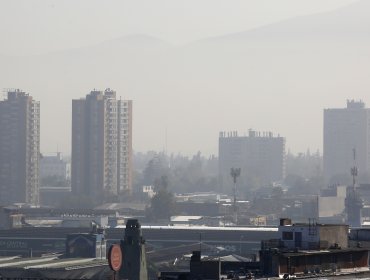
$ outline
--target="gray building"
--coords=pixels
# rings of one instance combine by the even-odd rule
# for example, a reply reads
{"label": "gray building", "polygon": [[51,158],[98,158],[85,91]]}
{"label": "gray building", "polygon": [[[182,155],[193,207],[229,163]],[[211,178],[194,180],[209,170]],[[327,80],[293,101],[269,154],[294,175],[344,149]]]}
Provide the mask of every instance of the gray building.
{"label": "gray building", "polygon": [[231,190],[233,183],[230,173],[230,168],[241,168],[241,172],[239,180],[241,187],[251,186],[252,182],[258,182],[259,185],[265,185],[273,182],[282,180],[285,176],[285,138],[279,136],[275,137],[271,132],[260,133],[250,129],[248,136],[238,136],[237,132],[220,132],[219,139],[219,167],[220,183],[223,191]]}
{"label": "gray building", "polygon": [[6,205],[17,202],[39,205],[39,165],[40,143],[40,103],[32,98],[33,97],[18,89],[16,90],[9,90],[7,94],[7,99],[0,101],[0,204]]}
{"label": "gray building", "polygon": [[51,155],[45,156],[47,155],[43,155],[40,160],[40,177],[41,179],[49,177],[55,177],[59,178],[63,180],[69,180],[70,178],[70,163],[63,159],[60,152],[56,152],[58,153],[55,156]]}
{"label": "gray building", "polygon": [[[370,109],[365,108],[365,104],[360,101],[347,100],[347,108],[327,109],[324,110],[324,139],[323,154],[324,174],[326,179],[333,183],[347,183],[350,178],[350,169],[355,164],[357,165],[359,178],[361,182],[368,182],[370,167]],[[356,149],[356,159],[354,163],[353,150]]]}
{"label": "gray building", "polygon": [[104,92],[95,90],[90,93],[86,97],[72,102],[72,176],[71,180],[73,193],[86,195],[95,200],[105,195],[115,195],[131,191],[132,177],[132,101],[128,100],[117,100],[115,91],[107,89]]}

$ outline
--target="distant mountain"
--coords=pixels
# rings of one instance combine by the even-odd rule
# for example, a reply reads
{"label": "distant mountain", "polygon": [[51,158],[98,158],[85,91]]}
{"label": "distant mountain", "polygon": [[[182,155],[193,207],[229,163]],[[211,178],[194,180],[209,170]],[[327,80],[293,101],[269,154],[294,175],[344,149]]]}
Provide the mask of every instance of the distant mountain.
{"label": "distant mountain", "polygon": [[104,43],[98,44],[102,46],[109,44],[129,45],[133,46],[150,47],[169,47],[173,46],[169,43],[163,40],[156,37],[143,34],[131,34],[133,35],[128,35],[118,38],[103,42]]}
{"label": "distant mountain", "polygon": [[156,51],[165,50],[173,46],[169,43],[156,37],[142,34],[133,34],[109,40],[98,43],[97,44],[83,47],[53,52],[47,54],[41,55],[36,56],[38,57],[49,56],[66,56],[70,55],[73,56],[80,55],[84,56],[95,55],[99,54],[100,55],[105,53],[108,54],[130,52],[151,52]]}
{"label": "distant mountain", "polygon": [[196,147],[202,152],[217,153],[217,136],[219,131],[239,130],[241,134],[251,128],[276,132],[287,138],[287,146],[293,151],[305,151],[309,146],[312,150],[321,149],[322,135],[322,109],[326,107],[344,107],[346,98],[360,98],[369,104],[370,80],[370,1],[364,0],[331,12],[299,17],[239,33],[205,39],[182,46],[173,46],[159,39],[144,35],[131,35],[82,48],[28,57],[0,57],[0,88],[19,87],[32,94],[41,101],[42,129],[42,145],[44,150],[54,151],[56,145],[70,149],[71,98],[81,98],[94,88],[103,89],[107,87],[117,90],[118,94],[134,100],[134,148],[138,151],[146,149],[160,150],[164,147],[165,131],[169,150],[184,151],[184,147]]}
{"label": "distant mountain", "polygon": [[301,40],[305,42],[310,41],[348,41],[353,40],[368,41],[370,38],[370,18],[369,14],[370,8],[370,1],[366,0],[362,0],[341,8],[328,12],[294,18],[271,24],[243,32],[205,39],[200,42],[213,43],[227,42],[230,43],[236,43],[256,41],[279,41],[288,43]]}

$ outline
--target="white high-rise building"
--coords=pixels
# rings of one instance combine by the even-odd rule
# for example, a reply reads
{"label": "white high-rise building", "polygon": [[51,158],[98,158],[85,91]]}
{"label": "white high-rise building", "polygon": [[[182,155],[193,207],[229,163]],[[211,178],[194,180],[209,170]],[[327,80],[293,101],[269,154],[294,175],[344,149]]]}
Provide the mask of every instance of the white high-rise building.
{"label": "white high-rise building", "polygon": [[[361,101],[348,100],[346,108],[324,109],[324,139],[323,154],[324,174],[326,179],[331,183],[344,183],[339,181],[350,177],[350,170],[355,163],[358,168],[359,181],[366,182],[370,172],[370,109],[365,108],[365,104]],[[354,158],[354,150],[355,152],[355,161]]]}
{"label": "white high-rise building", "polygon": [[40,103],[36,101],[28,94],[18,89],[8,91],[7,99],[0,101],[0,205],[6,205],[17,202],[35,205],[39,205],[39,168],[40,146]]}
{"label": "white high-rise building", "polygon": [[132,101],[128,100],[117,100],[115,91],[108,89],[103,92],[94,90],[84,98],[72,101],[72,192],[78,194],[83,194],[89,196],[94,199],[98,199],[105,195],[116,195],[120,193],[131,191],[132,157]]}

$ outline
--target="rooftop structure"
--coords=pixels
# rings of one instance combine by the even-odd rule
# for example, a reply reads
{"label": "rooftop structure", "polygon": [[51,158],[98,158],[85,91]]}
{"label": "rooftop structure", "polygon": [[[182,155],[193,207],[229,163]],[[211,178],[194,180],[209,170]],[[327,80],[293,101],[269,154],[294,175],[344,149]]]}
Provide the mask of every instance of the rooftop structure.
{"label": "rooftop structure", "polygon": [[131,219],[127,221],[125,232],[124,240],[121,240],[121,248],[125,255],[122,267],[118,275],[123,279],[147,280],[148,276],[146,260],[145,242],[142,235],[141,226],[137,219]]}

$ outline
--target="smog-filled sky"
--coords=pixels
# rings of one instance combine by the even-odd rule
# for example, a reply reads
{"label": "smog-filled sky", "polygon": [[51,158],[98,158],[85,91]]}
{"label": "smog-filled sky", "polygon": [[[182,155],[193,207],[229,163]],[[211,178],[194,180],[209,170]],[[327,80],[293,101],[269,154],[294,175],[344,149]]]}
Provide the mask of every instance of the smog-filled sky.
{"label": "smog-filled sky", "polygon": [[122,98],[134,100],[133,147],[135,151],[160,150],[191,155],[199,151],[205,154],[217,154],[219,131],[238,131],[241,136],[251,128],[260,131],[271,131],[287,138],[287,149],[294,152],[322,150],[322,112],[324,108],[345,107],[347,99],[361,99],[369,105],[370,80],[368,76],[370,68],[370,1],[336,0],[158,0],[113,1],[83,0],[1,0],[0,5],[0,88],[21,88],[41,102],[41,152],[46,153],[61,151],[69,155],[71,139],[71,100],[83,97],[93,89],[113,88]]}

